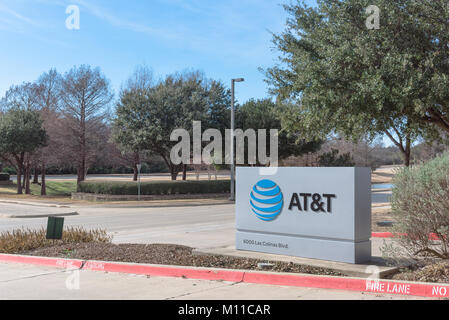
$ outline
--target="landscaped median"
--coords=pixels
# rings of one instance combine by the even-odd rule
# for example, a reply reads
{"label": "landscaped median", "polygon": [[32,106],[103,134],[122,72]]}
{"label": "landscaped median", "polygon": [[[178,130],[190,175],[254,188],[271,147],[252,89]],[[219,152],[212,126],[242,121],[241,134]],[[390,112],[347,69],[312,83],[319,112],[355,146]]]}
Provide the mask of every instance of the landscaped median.
{"label": "landscaped median", "polygon": [[[71,228],[63,233],[63,240],[53,242],[45,239],[44,230],[33,231],[23,230],[0,234],[0,262],[11,263],[20,263],[62,268],[147,275],[151,276],[176,277],[195,279],[253,283],[274,285],[319,288],[418,296],[440,298],[449,296],[449,263],[444,261],[427,265],[417,265],[396,275],[391,279],[368,279],[348,277],[333,269],[276,261],[264,261],[256,259],[225,256],[200,256],[193,254],[193,248],[184,246],[165,244],[113,244],[110,237],[102,230],[87,231],[81,228]],[[429,282],[408,282],[410,279]]]}
{"label": "landscaped median", "polygon": [[[227,197],[230,192],[230,180],[202,180],[198,181],[160,181],[142,182],[140,185],[140,200],[159,200],[182,199],[217,198],[222,198]],[[77,200],[104,201],[116,201],[137,200],[139,192],[139,184],[135,182],[99,181],[90,181],[80,183],[76,193],[72,193],[72,199]]]}

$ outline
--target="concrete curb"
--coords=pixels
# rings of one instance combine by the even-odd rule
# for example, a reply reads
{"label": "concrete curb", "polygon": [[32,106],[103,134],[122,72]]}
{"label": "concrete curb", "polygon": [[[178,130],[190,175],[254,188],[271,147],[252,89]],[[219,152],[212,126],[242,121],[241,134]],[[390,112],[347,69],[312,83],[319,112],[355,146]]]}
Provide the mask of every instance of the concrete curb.
{"label": "concrete curb", "polygon": [[383,188],[381,189],[372,189],[372,193],[381,193],[392,192],[392,189],[390,188]]}
{"label": "concrete curb", "polygon": [[449,285],[430,283],[409,282],[371,279],[351,278],[297,274],[290,274],[236,270],[157,265],[91,261],[12,255],[0,254],[0,262],[28,264],[70,269],[78,269],[96,271],[122,273],[166,277],[180,277],[190,279],[224,281],[272,285],[289,286],[330,289],[400,295],[439,298],[449,298]]}
{"label": "concrete curb", "polygon": [[61,205],[48,203],[30,202],[23,201],[7,200],[0,200],[0,203],[14,204],[18,204],[22,205],[39,207],[43,207],[62,208],[70,208],[70,206],[66,205]]}
{"label": "concrete curb", "polygon": [[198,202],[194,203],[178,203],[168,202],[172,200],[166,200],[168,201],[165,203],[157,201],[157,203],[145,202],[144,201],[135,203],[117,202],[105,202],[100,204],[101,207],[106,208],[168,208],[189,207],[213,206],[227,205],[233,204],[233,202],[226,200],[219,202],[206,202],[202,203]]}
{"label": "concrete curb", "polygon": [[[213,193],[209,194],[182,194],[160,195],[143,195],[139,198],[143,201],[156,201],[187,200],[207,200],[211,201],[216,200],[223,200],[229,198],[230,193]],[[109,195],[105,194],[85,193],[77,192],[71,194],[71,200],[78,200],[104,203],[111,202],[119,202],[134,201],[138,201],[139,199],[137,195]]]}
{"label": "concrete curb", "polygon": [[347,277],[351,277],[367,279],[372,276],[374,267],[377,267],[376,271],[377,275],[381,280],[388,276],[398,273],[401,267],[407,267],[411,264],[404,261],[403,260],[400,268],[399,266],[389,267],[381,257],[372,257],[372,260],[363,264],[355,264],[306,258],[291,256],[286,256],[277,254],[273,254],[249,251],[236,250],[234,246],[231,247],[203,249],[194,249],[192,253],[194,255],[201,256],[230,257],[240,259],[252,259],[262,261],[289,263],[316,268],[328,269],[341,274]]}
{"label": "concrete curb", "polygon": [[71,212],[71,213],[51,214],[31,215],[0,215],[0,218],[9,218],[28,219],[42,218],[55,217],[59,217],[76,216],[80,214],[77,212]]}

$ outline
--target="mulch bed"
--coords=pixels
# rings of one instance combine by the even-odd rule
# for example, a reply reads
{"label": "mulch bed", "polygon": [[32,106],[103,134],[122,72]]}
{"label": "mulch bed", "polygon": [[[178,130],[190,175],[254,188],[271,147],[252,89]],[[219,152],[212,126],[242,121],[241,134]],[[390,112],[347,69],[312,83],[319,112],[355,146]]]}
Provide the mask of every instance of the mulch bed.
{"label": "mulch bed", "polygon": [[449,261],[422,261],[408,268],[403,270],[399,273],[395,275],[391,278],[395,280],[412,281],[421,282],[444,283],[449,283]]}
{"label": "mulch bed", "polygon": [[[263,271],[298,273],[347,277],[346,275],[331,269],[314,267],[284,262],[280,262],[222,256],[199,256],[191,254],[194,249],[186,246],[167,244],[126,244],[98,243],[82,243],[78,244],[58,244],[54,246],[42,248],[20,253],[25,255],[84,260],[93,260],[102,261],[168,265],[247,270],[259,270],[258,263],[268,263],[274,266]],[[425,260],[402,270],[398,273],[386,278],[393,280],[440,283],[449,284],[449,261],[433,260]]]}
{"label": "mulch bed", "polygon": [[299,273],[338,276],[345,276],[345,275],[330,269],[314,267],[283,262],[276,262],[264,261],[253,259],[237,258],[222,256],[197,256],[192,254],[193,248],[178,245],[160,244],[119,244],[119,245],[107,243],[84,243],[82,244],[58,245],[51,247],[37,249],[29,252],[21,253],[27,255],[88,260],[153,264],[187,266],[217,268],[249,270],[258,270],[258,263],[270,263],[274,266],[264,271]]}

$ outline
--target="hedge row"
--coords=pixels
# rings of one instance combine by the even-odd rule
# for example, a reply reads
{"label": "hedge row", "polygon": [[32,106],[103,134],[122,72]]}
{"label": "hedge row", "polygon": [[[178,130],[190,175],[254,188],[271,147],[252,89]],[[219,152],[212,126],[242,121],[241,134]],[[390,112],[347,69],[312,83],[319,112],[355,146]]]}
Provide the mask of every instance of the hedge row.
{"label": "hedge row", "polygon": [[[223,193],[230,193],[230,181],[222,180],[214,180],[212,181],[169,181],[141,182],[141,195],[163,195],[186,194],[200,194]],[[136,195],[138,192],[138,184],[135,182],[81,182],[78,187],[78,192],[99,194],[116,195]]]}
{"label": "hedge row", "polygon": [[7,173],[0,173],[0,181],[9,181],[10,179],[10,175]]}

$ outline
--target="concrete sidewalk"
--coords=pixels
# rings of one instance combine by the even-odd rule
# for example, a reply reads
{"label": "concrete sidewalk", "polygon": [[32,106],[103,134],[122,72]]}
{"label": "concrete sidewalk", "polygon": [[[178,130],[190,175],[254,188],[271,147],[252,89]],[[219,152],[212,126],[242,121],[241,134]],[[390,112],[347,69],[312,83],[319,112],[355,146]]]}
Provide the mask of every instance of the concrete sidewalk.
{"label": "concrete sidewalk", "polygon": [[420,300],[425,298],[416,297],[355,292],[348,291],[264,285],[255,284],[200,280],[194,280],[178,278],[153,277],[89,271],[67,271],[63,269],[17,264],[8,264],[0,263],[0,299],[5,300],[21,299],[66,300],[78,300],[82,299],[91,300],[105,299],[120,300],[144,299],[165,300],[175,299],[180,300],[245,300]]}

